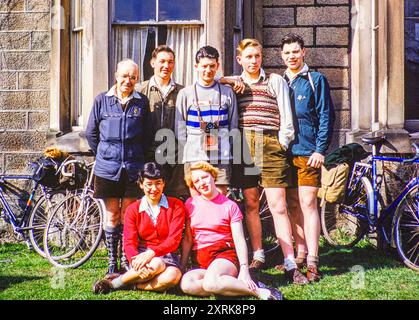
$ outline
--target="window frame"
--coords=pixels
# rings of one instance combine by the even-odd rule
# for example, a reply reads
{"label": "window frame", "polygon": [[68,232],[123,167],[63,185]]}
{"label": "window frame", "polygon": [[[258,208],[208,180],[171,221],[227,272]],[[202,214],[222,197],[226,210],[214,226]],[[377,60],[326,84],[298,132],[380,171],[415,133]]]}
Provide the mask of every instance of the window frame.
{"label": "window frame", "polygon": [[201,4],[200,20],[159,20],[158,9],[159,11],[159,5],[158,7],[159,0],[153,0],[157,2],[156,7],[156,16],[157,20],[143,21],[144,20],[135,21],[131,21],[119,20],[115,19],[115,0],[110,0],[111,4],[111,25],[129,25],[148,26],[171,25],[204,25],[205,17],[205,10],[207,6],[207,0],[200,0]]}

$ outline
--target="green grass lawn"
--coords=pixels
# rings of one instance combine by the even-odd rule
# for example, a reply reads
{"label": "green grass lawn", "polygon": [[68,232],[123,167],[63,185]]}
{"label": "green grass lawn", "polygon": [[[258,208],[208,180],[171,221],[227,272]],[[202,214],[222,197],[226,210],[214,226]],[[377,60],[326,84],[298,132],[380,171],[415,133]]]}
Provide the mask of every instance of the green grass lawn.
{"label": "green grass lawn", "polygon": [[[365,242],[352,249],[336,249],[322,243],[320,252],[321,270],[324,277],[319,283],[301,286],[287,284],[282,273],[273,268],[262,271],[257,277],[262,281],[281,290],[287,300],[362,300],[366,299],[415,300],[419,299],[419,274],[407,268],[397,260],[393,254],[385,254],[373,248]],[[63,270],[52,268],[48,261],[28,249],[22,244],[5,244],[0,246],[0,300],[110,300],[182,300],[201,299],[184,295],[177,290],[162,294],[137,291],[119,291],[106,295],[94,295],[91,290],[92,284],[105,274],[107,263],[106,252],[102,250],[97,252],[87,263],[77,269]],[[280,261],[271,261],[272,264]]]}

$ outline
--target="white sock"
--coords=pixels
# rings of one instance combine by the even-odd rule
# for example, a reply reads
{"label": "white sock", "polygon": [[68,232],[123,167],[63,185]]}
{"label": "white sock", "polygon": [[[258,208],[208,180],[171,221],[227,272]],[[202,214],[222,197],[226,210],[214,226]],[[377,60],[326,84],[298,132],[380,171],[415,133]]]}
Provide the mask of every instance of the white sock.
{"label": "white sock", "polygon": [[262,249],[258,249],[260,250],[253,251],[253,259],[259,260],[260,261],[264,263],[265,261],[265,257],[264,250]]}
{"label": "white sock", "polygon": [[294,258],[288,258],[288,257],[284,259],[284,266],[287,271],[291,270],[292,269],[297,268],[297,265]]}
{"label": "white sock", "polygon": [[269,289],[263,288],[258,288],[257,291],[258,297],[262,300],[268,300],[269,296],[270,298],[271,293]]}
{"label": "white sock", "polygon": [[114,289],[116,289],[120,288],[124,286],[124,283],[122,281],[122,276],[120,276],[116,278],[111,281],[111,284]]}

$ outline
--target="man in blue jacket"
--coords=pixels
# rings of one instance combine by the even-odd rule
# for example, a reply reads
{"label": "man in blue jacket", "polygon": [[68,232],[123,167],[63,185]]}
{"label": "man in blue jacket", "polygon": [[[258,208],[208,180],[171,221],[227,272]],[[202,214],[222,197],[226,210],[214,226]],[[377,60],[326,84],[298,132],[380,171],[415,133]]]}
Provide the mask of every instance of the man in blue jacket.
{"label": "man in blue jacket", "polygon": [[291,220],[297,251],[297,257],[296,261],[300,266],[307,262],[307,277],[310,282],[321,280],[318,268],[318,252],[320,232],[320,223],[317,205],[317,194],[320,183],[321,167],[324,163],[325,155],[330,143],[333,131],[334,109],[328,82],[324,75],[310,70],[304,61],[305,55],[304,40],[297,34],[288,34],[281,41],[282,58],[287,67],[284,77],[289,85],[295,132],[295,138],[290,147],[290,162],[292,170],[293,182],[292,187],[287,189],[287,200],[291,215]]}
{"label": "man in blue jacket", "polygon": [[[129,265],[122,250],[122,241],[123,219],[126,207],[139,197],[139,188],[136,183],[139,170],[143,168],[145,155],[151,143],[151,124],[149,106],[149,102],[146,96],[135,91],[134,87],[138,80],[139,71],[138,66],[135,62],[129,59],[125,59],[118,63],[115,75],[116,84],[107,92],[99,94],[95,99],[88,122],[86,130],[86,137],[90,147],[96,156],[96,161],[94,169],[95,178],[94,183],[94,197],[103,199],[107,212],[107,217],[105,233],[109,259],[107,275],[112,277],[119,272],[123,272],[129,270]],[[120,251],[120,271],[117,265],[118,251]]]}

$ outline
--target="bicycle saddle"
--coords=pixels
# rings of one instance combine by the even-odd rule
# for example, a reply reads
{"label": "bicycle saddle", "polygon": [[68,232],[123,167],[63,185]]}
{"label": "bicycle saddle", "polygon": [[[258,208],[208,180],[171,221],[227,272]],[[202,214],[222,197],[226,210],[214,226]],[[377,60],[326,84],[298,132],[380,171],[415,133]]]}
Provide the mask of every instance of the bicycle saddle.
{"label": "bicycle saddle", "polygon": [[381,143],[385,141],[386,137],[383,133],[372,132],[372,133],[366,135],[362,137],[362,141],[367,144],[372,145],[376,145]]}

